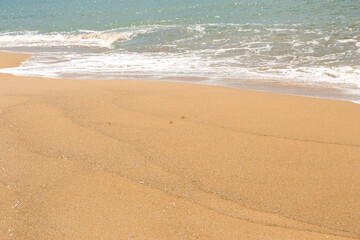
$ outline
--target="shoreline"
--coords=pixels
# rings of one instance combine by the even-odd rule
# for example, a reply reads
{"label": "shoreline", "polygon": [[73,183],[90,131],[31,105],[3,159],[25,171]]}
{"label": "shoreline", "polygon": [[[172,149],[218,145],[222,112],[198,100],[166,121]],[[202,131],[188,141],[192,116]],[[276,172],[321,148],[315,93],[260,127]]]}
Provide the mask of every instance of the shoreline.
{"label": "shoreline", "polygon": [[[195,84],[151,81],[114,80],[104,81],[76,79],[50,79],[34,77],[20,77],[0,73],[0,187],[0,238],[35,239],[98,239],[102,238],[165,239],[360,239],[360,189],[356,182],[360,174],[359,160],[360,152],[360,106],[350,102]],[[27,55],[0,53],[0,67],[18,65]]]}
{"label": "shoreline", "polygon": [[[356,89],[335,87],[328,83],[324,83],[320,82],[321,87],[310,84],[303,84],[287,82],[282,82],[278,80],[266,79],[250,80],[252,79],[235,79],[225,78],[218,82],[213,80],[207,79],[206,77],[176,76],[165,76],[158,78],[149,75],[144,75],[145,80],[140,76],[130,75],[118,79],[112,78],[88,78],[84,77],[78,78],[73,78],[71,75],[67,77],[50,77],[54,79],[69,79],[92,80],[118,80],[145,81],[185,83],[213,86],[235,88],[235,89],[255,91],[265,92],[306,97],[334,100],[347,101],[359,104],[360,102],[360,89]],[[12,51],[0,50],[0,52],[4,52],[12,54],[27,54],[31,57],[37,55],[35,54],[22,53],[21,51]],[[50,78],[48,77],[38,76],[17,75],[13,74],[14,76],[25,77],[33,77]]]}

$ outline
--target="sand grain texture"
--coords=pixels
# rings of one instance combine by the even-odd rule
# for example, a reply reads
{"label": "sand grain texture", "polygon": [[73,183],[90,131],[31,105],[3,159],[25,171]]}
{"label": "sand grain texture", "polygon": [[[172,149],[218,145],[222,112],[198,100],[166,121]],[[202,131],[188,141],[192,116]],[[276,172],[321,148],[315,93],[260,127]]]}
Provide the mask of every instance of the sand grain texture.
{"label": "sand grain texture", "polygon": [[[0,239],[227,239],[360,239],[360,105],[348,102],[326,100],[209,86],[176,83],[132,81],[73,80],[20,77],[0,74]],[[28,57],[23,55],[0,53],[0,68],[15,66]]]}

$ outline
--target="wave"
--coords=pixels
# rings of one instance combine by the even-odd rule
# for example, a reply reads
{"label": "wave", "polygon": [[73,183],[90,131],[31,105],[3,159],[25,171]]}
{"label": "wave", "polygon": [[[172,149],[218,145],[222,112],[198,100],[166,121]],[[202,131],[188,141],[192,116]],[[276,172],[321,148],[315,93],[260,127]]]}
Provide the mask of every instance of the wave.
{"label": "wave", "polygon": [[[36,56],[19,68],[10,70],[0,70],[13,74],[51,77],[72,78],[105,78],[118,79],[136,75],[163,78],[180,76],[189,77],[201,77],[220,85],[223,79],[256,79],[303,85],[320,85],[327,83],[335,87],[360,89],[360,70],[359,66],[360,42],[360,36],[358,31],[343,32],[340,28],[334,29],[329,33],[317,27],[311,27],[304,25],[284,24],[280,25],[216,23],[216,24],[166,25],[149,25],[103,31],[83,30],[67,33],[16,32],[0,34],[0,48],[13,47],[17,52],[24,49],[16,49],[24,47]],[[49,51],[42,49],[49,46]]]}
{"label": "wave", "polygon": [[0,72],[23,76],[34,76],[64,78],[126,79],[130,76],[133,78],[165,79],[177,77],[199,77],[207,80],[209,84],[221,85],[226,83],[225,79],[237,80],[240,84],[243,80],[250,79],[268,82],[269,81],[276,83],[288,83],[301,86],[305,85],[314,87],[325,86],[339,88],[360,89],[360,70],[358,67],[342,66],[331,67],[319,66],[311,66],[305,67],[295,66],[283,68],[279,68],[269,63],[265,66],[240,66],[231,64],[232,59],[221,59],[202,57],[198,54],[190,53],[158,53],[108,52],[95,54],[65,53],[56,55],[52,54],[40,54],[33,57],[18,68],[5,69],[1,69]]}
{"label": "wave", "polygon": [[133,32],[92,32],[88,33],[68,34],[57,33],[41,34],[37,32],[15,32],[10,33],[0,34],[0,47],[67,47],[71,46],[76,47],[92,47],[109,48],[113,48],[114,44],[119,41],[129,40],[136,34]]}

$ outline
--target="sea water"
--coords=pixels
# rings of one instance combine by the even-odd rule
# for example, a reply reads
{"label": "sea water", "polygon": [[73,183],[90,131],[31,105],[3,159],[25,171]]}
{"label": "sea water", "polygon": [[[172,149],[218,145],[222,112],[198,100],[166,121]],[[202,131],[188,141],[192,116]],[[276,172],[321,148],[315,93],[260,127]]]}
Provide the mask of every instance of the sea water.
{"label": "sea water", "polygon": [[0,50],[32,53],[36,55],[18,68],[1,70],[15,75],[38,76],[62,78],[130,79],[180,81],[188,81],[219,85],[242,86],[248,82],[261,89],[267,84],[276,84],[286,86],[304,86],[314,88],[329,88],[344,89],[359,98],[360,84],[360,0],[191,0],[58,0],[0,0]]}

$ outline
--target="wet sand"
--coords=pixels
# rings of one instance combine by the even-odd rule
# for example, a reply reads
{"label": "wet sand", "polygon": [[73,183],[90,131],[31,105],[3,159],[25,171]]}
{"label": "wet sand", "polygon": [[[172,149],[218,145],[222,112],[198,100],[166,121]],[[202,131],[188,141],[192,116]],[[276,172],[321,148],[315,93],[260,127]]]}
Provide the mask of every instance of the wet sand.
{"label": "wet sand", "polygon": [[[360,105],[349,102],[311,98],[201,85],[163,82],[53,79],[22,77],[0,74],[0,239],[186,239],[360,239]],[[16,66],[28,56],[0,52],[0,68]]]}

